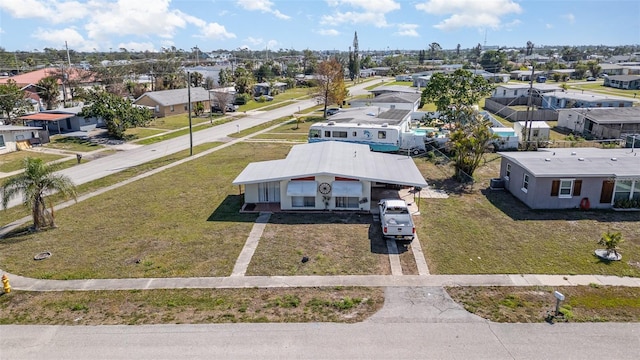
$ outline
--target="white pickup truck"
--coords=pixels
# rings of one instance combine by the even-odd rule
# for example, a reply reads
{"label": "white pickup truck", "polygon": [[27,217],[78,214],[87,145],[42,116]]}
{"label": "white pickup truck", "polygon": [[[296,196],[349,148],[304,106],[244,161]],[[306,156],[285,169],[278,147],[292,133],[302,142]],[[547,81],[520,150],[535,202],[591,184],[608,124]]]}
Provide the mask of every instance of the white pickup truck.
{"label": "white pickup truck", "polygon": [[405,200],[389,199],[383,199],[378,203],[380,212],[380,219],[384,238],[391,238],[409,240],[413,240],[415,233],[415,226]]}

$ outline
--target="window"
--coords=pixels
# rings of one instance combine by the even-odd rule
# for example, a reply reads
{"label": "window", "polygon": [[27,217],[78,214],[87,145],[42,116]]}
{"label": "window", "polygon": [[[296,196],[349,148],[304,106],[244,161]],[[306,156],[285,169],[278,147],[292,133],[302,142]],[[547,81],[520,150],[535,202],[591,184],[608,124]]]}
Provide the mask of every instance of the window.
{"label": "window", "polygon": [[388,138],[386,136],[386,131],[378,131],[378,139],[384,139]]}
{"label": "window", "polygon": [[526,193],[527,191],[528,193],[529,180],[529,176],[528,174],[524,174],[523,179],[523,183],[522,188],[521,190]]}
{"label": "window", "polygon": [[321,131],[317,129],[310,129],[309,134],[309,138],[318,138],[320,137]]}
{"label": "window", "polygon": [[336,138],[347,138],[348,136],[348,135],[347,131],[333,131],[333,137]]}
{"label": "window", "polygon": [[291,199],[292,203],[292,207],[315,207],[315,197],[305,196],[292,196]]}
{"label": "window", "polygon": [[338,208],[355,208],[355,209],[359,208],[359,198],[357,197],[335,197],[335,207]]}
{"label": "window", "polygon": [[553,180],[551,188],[551,196],[557,196],[560,198],[570,198],[574,196],[579,196],[581,192],[581,188],[582,180],[566,179],[561,179],[559,180]]}
{"label": "window", "polygon": [[6,146],[5,144],[4,135],[2,134],[0,134],[0,148],[4,148]]}
{"label": "window", "polygon": [[515,90],[514,92],[514,96],[517,96],[518,92],[518,90]]}
{"label": "window", "polygon": [[532,136],[537,138],[539,135],[539,131],[538,129],[534,129],[533,131],[533,135]]}
{"label": "window", "polygon": [[188,110],[188,106],[186,103],[184,106],[184,110],[187,111]]}
{"label": "window", "polygon": [[503,96],[506,96],[506,90],[503,90]]}
{"label": "window", "polygon": [[506,174],[505,178],[508,180],[509,180],[511,173],[511,164],[507,164],[506,169]]}
{"label": "window", "polygon": [[324,137],[327,138],[331,137],[331,132],[329,131],[325,131],[324,133]]}
{"label": "window", "polygon": [[175,110],[173,105],[170,106],[170,111],[173,112],[175,111],[173,110]]}
{"label": "window", "polygon": [[357,131],[353,131],[352,134],[353,137],[357,137]]}
{"label": "window", "polygon": [[633,180],[618,180],[615,184],[614,197],[614,201],[627,200],[631,198],[633,184]]}

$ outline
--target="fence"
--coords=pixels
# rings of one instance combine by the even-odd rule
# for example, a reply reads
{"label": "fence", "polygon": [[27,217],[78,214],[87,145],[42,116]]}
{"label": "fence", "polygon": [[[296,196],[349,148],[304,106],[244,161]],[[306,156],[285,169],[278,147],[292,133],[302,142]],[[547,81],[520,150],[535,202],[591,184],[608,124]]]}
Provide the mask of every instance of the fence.
{"label": "fence", "polygon": [[[484,107],[488,110],[499,115],[512,122],[521,121],[527,121],[527,111],[515,110],[509,107],[511,105],[526,105],[528,99],[522,96],[521,98],[509,99],[500,99],[500,102],[496,101],[493,99],[486,99]],[[555,110],[549,109],[543,109],[533,110],[533,109],[528,112],[530,112],[529,119],[535,121],[558,121],[558,114]],[[514,101],[512,104],[509,100]],[[524,102],[524,104],[519,103]]]}

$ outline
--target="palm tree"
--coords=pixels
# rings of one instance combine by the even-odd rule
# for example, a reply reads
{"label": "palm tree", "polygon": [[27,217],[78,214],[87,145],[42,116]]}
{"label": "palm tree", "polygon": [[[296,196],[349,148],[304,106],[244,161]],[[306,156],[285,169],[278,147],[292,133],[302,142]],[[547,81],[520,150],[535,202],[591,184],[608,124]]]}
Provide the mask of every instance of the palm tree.
{"label": "palm tree", "polygon": [[605,232],[607,233],[603,233],[598,243],[600,245],[604,245],[607,251],[607,255],[613,253],[617,259],[619,255],[617,249],[618,245],[623,242],[622,233],[618,232],[613,233],[609,231]]}
{"label": "palm tree", "polygon": [[55,227],[54,219],[53,204],[49,201],[50,211],[48,210],[45,201],[48,195],[56,192],[61,194],[65,198],[72,197],[76,200],[76,191],[75,186],[68,177],[54,174],[55,168],[44,163],[42,159],[28,157],[24,159],[24,173],[9,179],[1,186],[2,196],[2,203],[3,209],[6,209],[10,199],[18,194],[22,193],[24,205],[31,208],[35,231],[48,227]]}
{"label": "palm tree", "polygon": [[60,94],[58,80],[55,76],[48,76],[38,81],[37,85],[38,89],[37,92],[38,94],[45,104],[48,111],[55,108],[59,102],[59,98]]}

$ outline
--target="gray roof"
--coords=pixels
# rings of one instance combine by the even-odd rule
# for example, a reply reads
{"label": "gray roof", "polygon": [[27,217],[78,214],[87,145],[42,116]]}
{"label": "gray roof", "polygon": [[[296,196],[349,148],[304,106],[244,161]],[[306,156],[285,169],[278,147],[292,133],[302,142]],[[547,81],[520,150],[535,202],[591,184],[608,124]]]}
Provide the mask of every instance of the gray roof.
{"label": "gray roof", "polygon": [[[188,102],[188,91],[187,87],[182,89],[178,89],[148,92],[146,92],[133,102],[137,103],[141,98],[148,97],[159,105],[164,106],[187,104]],[[209,92],[201,87],[195,87],[190,89],[191,95],[191,102],[209,101]]]}
{"label": "gray roof", "polygon": [[632,152],[628,149],[571,148],[554,148],[528,152],[521,151],[517,152],[499,152],[503,158],[508,159],[519,165],[536,177],[640,177],[640,156],[636,156],[638,151]]}
{"label": "gray roof", "polygon": [[362,180],[421,187],[426,187],[427,184],[411,157],[400,155],[372,152],[368,145],[343,142],[327,141],[293,146],[286,159],[250,163],[236,178],[233,182],[234,185],[250,184],[284,180],[301,177],[324,175],[357,178]]}
{"label": "gray roof", "polygon": [[599,124],[611,124],[632,123],[636,123],[640,124],[640,107],[609,107],[605,108],[594,108],[584,109],[576,108],[575,110],[581,113],[584,113],[585,117]]}
{"label": "gray roof", "polygon": [[624,81],[631,81],[638,80],[640,79],[640,75],[611,75],[607,77],[609,80]]}
{"label": "gray roof", "polygon": [[328,120],[343,123],[347,123],[378,124],[386,123],[390,125],[400,125],[404,120],[409,118],[411,110],[391,109],[374,106],[368,106],[366,107],[359,107],[343,109],[335,115],[331,116]]}
{"label": "gray roof", "polygon": [[[560,91],[563,89],[559,86],[550,84],[534,83],[532,87],[536,90],[543,92],[546,91]],[[527,90],[530,88],[530,84],[506,83],[508,84],[499,84],[496,88],[503,88],[507,89],[516,90],[522,89]]]}
{"label": "gray roof", "polygon": [[420,98],[422,94],[416,93],[396,93],[391,92],[387,93],[381,94],[371,99],[367,99],[369,102],[374,103],[413,103],[417,102]]}
{"label": "gray roof", "polygon": [[400,85],[390,85],[386,86],[380,86],[370,90],[373,94],[380,93],[396,92],[399,93],[420,93],[417,88],[413,87],[406,86]]}
{"label": "gray roof", "polygon": [[544,93],[541,97],[552,97],[560,99],[567,99],[585,101],[591,102],[598,101],[621,101],[633,103],[635,100],[628,98],[589,92],[560,91],[561,92]]}

